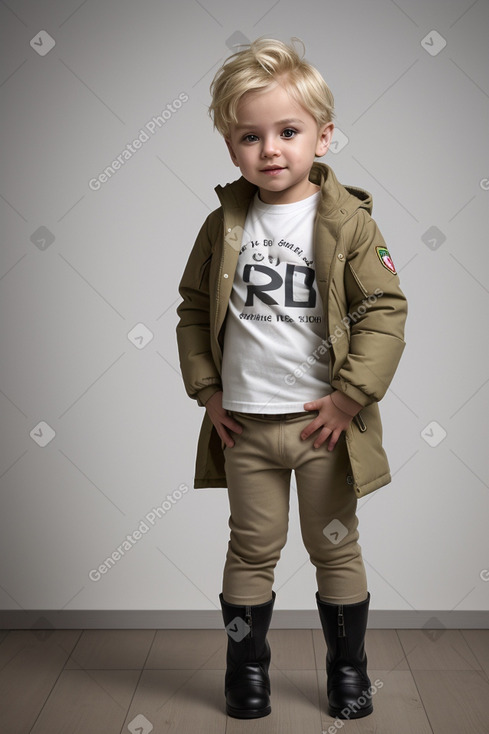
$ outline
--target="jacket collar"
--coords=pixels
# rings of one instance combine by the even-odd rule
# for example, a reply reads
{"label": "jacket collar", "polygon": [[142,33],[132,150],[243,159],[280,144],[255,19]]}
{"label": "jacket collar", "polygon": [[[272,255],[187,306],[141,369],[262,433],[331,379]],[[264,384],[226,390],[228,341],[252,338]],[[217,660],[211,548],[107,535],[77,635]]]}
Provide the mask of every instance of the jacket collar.
{"label": "jacket collar", "polygon": [[[326,164],[319,162],[314,162],[309,173],[309,180],[320,186],[322,194],[318,211],[320,216],[330,219],[343,219],[354,213],[359,208],[363,208],[371,215],[373,202],[371,194],[366,190],[356,187],[343,185],[339,183],[332,169]],[[242,210],[247,211],[252,199],[257,191],[257,187],[242,177],[224,186],[216,185],[215,190],[223,207],[227,210]]]}

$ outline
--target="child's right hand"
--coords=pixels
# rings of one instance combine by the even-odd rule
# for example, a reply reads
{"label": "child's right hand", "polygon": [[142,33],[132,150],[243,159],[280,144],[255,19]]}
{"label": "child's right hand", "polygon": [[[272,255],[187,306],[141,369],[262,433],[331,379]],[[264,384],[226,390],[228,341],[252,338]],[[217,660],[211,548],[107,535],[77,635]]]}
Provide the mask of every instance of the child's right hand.
{"label": "child's right hand", "polygon": [[227,429],[229,429],[233,432],[239,434],[243,431],[241,425],[232,418],[222,406],[223,391],[218,391],[211,396],[205,404],[205,408],[208,414],[210,419],[217,431],[219,436],[226,446],[230,448],[234,446],[234,442]]}

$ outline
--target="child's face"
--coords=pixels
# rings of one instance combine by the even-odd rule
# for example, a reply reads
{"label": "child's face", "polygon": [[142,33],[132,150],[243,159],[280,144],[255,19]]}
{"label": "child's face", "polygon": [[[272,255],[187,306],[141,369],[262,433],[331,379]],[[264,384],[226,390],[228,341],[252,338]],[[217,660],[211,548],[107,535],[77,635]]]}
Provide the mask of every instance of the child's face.
{"label": "child's face", "polygon": [[232,160],[247,180],[259,187],[260,197],[265,203],[282,204],[302,200],[319,189],[307,178],[315,156],[323,156],[329,148],[334,126],[332,121],[319,128],[313,116],[303,107],[294,101],[282,85],[278,84],[269,89],[247,92],[241,99],[237,109],[238,123],[232,127],[230,134],[226,141]]}

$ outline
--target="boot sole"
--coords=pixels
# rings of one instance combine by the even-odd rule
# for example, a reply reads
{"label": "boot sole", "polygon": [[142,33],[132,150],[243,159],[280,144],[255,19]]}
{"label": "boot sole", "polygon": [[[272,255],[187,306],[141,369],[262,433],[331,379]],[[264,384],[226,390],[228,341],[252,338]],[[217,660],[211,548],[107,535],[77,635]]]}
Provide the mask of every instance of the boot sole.
{"label": "boot sole", "polygon": [[341,713],[343,709],[338,709],[329,707],[328,710],[329,715],[335,718],[345,720],[355,719],[362,718],[369,715],[373,712],[373,705],[364,709],[352,712],[350,716],[342,716]]}
{"label": "boot sole", "polygon": [[247,719],[258,718],[266,716],[271,713],[271,705],[263,709],[256,709],[244,710],[236,709],[227,705],[226,706],[226,714],[234,718]]}

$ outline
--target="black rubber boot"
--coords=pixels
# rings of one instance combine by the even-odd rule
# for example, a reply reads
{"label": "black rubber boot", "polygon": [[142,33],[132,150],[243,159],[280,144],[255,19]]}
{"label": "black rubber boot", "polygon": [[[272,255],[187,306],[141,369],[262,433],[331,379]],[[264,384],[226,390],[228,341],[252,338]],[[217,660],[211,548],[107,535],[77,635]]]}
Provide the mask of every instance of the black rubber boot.
{"label": "black rubber boot", "polygon": [[365,601],[347,605],[339,605],[323,602],[317,591],[316,598],[327,648],[326,663],[329,715],[339,719],[355,719],[370,715],[373,710],[370,679],[367,674],[367,658],[364,645],[367,622],[370,593]]}
{"label": "black rubber boot", "polygon": [[226,712],[229,716],[245,719],[258,718],[270,714],[270,681],[268,672],[271,658],[270,646],[266,637],[270,625],[276,593],[272,591],[272,599],[268,602],[258,605],[236,605],[225,602],[222,592],[219,596],[228,639],[225,681]]}

